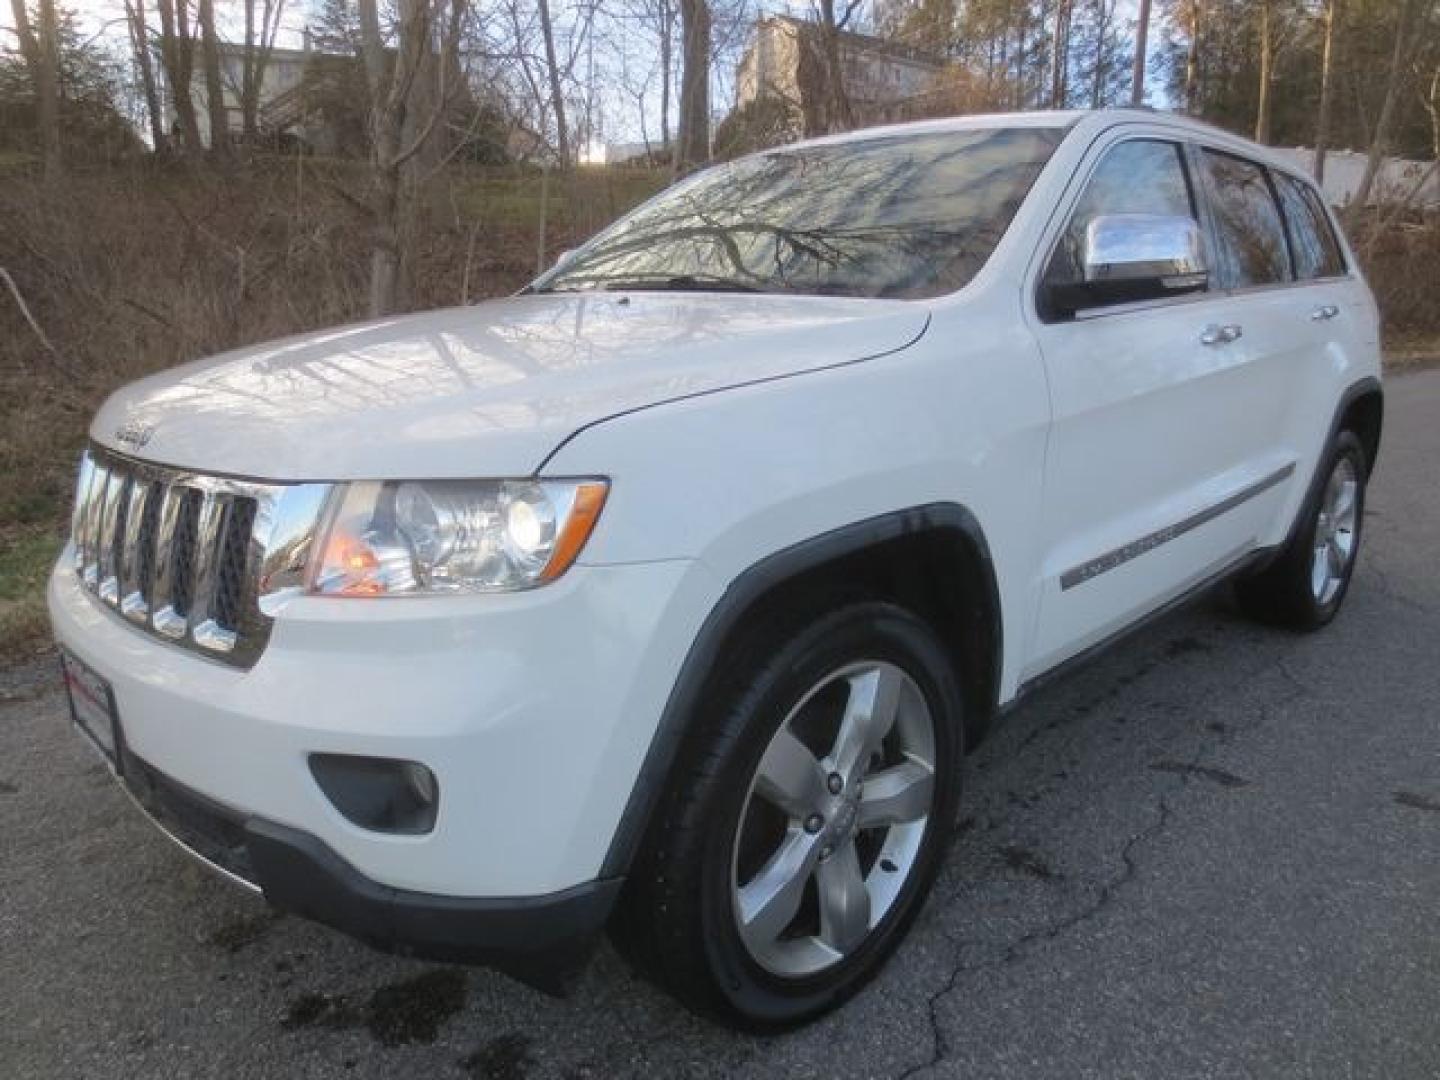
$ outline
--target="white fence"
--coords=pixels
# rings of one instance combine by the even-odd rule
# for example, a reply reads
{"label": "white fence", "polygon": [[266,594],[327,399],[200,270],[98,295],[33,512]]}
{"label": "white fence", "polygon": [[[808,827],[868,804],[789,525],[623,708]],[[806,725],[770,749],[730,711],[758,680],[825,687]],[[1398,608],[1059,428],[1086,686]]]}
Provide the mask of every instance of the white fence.
{"label": "white fence", "polygon": [[[1408,198],[1414,206],[1431,209],[1440,208],[1440,173],[1431,162],[1385,158],[1370,195],[1370,203]],[[1350,201],[1364,174],[1367,158],[1364,153],[1352,151],[1329,151],[1326,156],[1323,193],[1332,205],[1343,206]],[[1314,151],[1308,148],[1275,148],[1274,152],[1313,176]]]}

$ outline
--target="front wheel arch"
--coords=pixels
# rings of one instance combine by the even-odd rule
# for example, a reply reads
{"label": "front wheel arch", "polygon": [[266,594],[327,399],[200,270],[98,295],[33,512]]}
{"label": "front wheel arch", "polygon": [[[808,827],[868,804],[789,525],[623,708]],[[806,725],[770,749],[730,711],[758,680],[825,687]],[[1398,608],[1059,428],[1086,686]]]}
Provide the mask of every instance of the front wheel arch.
{"label": "front wheel arch", "polygon": [[994,567],[985,535],[973,512],[958,503],[935,502],[886,513],[832,530],[765,557],[735,578],[705,620],[682,665],[602,866],[600,877],[623,877],[644,844],[657,804],[667,788],[682,745],[691,733],[720,658],[744,638],[747,627],[762,624],[768,613],[819,594],[864,595],[898,602],[929,622],[948,645],[966,692],[966,750],[983,738],[996,709],[1003,656],[1003,619]]}

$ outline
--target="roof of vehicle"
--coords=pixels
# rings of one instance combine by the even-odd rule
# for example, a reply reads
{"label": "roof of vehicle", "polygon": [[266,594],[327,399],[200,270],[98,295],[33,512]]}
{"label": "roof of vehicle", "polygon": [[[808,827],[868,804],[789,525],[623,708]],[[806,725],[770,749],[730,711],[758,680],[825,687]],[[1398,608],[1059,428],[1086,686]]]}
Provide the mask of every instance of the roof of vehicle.
{"label": "roof of vehicle", "polygon": [[1290,162],[1263,146],[1204,121],[1179,113],[1143,108],[1128,107],[1090,110],[1040,110],[1021,112],[974,114],[901,123],[860,129],[803,141],[775,148],[775,152],[807,147],[855,143],[894,136],[980,130],[1002,127],[1068,129],[1085,124],[1096,132],[1125,123],[1155,124],[1187,131],[1261,161],[1278,170],[1300,177],[1306,176]]}

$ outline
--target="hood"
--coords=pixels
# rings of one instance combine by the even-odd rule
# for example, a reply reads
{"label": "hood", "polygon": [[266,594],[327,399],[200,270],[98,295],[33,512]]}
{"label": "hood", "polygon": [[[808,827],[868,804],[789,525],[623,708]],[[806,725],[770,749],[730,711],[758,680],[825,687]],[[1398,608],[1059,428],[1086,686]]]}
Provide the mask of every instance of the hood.
{"label": "hood", "polygon": [[230,352],[150,377],[114,393],[95,417],[91,438],[120,452],[180,468],[276,480],[401,479],[528,475],[571,433],[598,421],[659,403],[868,358],[903,348],[923,334],[929,314],[912,302],[762,295],[641,293],[531,295],[339,328]]}

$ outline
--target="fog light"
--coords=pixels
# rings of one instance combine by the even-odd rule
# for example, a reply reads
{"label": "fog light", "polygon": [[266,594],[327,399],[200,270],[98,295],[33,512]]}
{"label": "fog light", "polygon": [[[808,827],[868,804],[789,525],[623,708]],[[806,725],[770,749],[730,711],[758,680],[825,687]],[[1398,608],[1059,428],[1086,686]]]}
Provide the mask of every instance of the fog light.
{"label": "fog light", "polygon": [[309,756],[310,770],[321,790],[341,814],[353,824],[372,831],[405,834],[423,834],[433,830],[438,811],[438,783],[432,771],[420,762],[339,754],[316,753]]}

